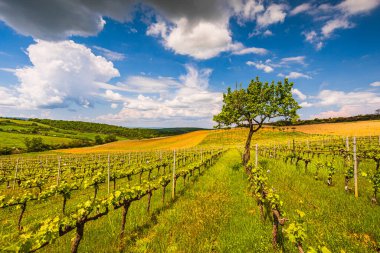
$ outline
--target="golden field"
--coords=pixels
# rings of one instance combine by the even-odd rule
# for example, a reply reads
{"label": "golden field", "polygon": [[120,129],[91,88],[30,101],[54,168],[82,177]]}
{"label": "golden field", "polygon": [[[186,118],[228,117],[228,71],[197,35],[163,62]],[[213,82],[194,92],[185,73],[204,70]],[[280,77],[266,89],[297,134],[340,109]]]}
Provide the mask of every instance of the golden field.
{"label": "golden field", "polygon": [[[189,148],[199,145],[207,145],[226,146],[242,144],[245,142],[248,133],[248,129],[240,129],[220,130],[203,130],[175,136],[140,140],[126,140],[90,147],[67,149],[57,150],[53,152],[71,153],[73,154],[84,153],[128,152],[133,151],[138,152],[156,150],[163,150]],[[380,120],[374,121],[367,121],[336,123],[320,124],[283,127],[265,127],[253,135],[252,144],[257,143],[261,144],[278,143],[286,143],[294,139],[299,140],[311,140],[321,138],[321,135],[354,136],[359,136],[380,135]],[[278,131],[284,129],[286,131]]]}
{"label": "golden field", "polygon": [[158,149],[163,150],[172,149],[189,148],[193,147],[197,145],[209,134],[210,130],[200,130],[202,131],[197,131],[180,135],[168,137],[158,138],[139,140],[124,140],[97,146],[81,148],[65,149],[61,150],[57,150],[57,152],[68,153],[91,153],[114,152],[143,151],[158,150]]}
{"label": "golden field", "polygon": [[[329,135],[352,136],[371,136],[380,135],[380,120],[373,120],[369,121],[345,122],[339,123],[335,123],[317,124],[309,125],[295,126],[295,131],[301,132],[309,134],[322,134]],[[293,126],[290,128],[294,128]]]}

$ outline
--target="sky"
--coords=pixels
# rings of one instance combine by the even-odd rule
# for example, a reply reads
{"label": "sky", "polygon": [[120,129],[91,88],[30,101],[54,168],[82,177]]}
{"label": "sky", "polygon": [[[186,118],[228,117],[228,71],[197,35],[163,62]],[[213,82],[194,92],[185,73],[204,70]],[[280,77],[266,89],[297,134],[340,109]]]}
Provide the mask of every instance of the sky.
{"label": "sky", "polygon": [[211,127],[216,124],[211,118],[221,110],[223,91],[240,84],[245,87],[258,76],[261,81],[276,82],[287,78],[294,83],[292,94],[303,108],[298,111],[301,119],[323,118],[373,113],[380,108],[380,0],[301,1],[229,0],[116,0],[112,1],[104,0],[0,0],[0,116],[27,117],[90,121],[133,127]]}

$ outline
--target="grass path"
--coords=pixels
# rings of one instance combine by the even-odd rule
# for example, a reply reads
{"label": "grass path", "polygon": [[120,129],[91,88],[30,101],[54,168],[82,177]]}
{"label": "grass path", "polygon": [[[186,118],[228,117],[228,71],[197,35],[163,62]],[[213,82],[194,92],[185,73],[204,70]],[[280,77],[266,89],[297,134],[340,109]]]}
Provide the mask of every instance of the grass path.
{"label": "grass path", "polygon": [[258,215],[252,214],[257,209],[251,198],[245,194],[247,184],[246,177],[240,165],[240,155],[235,149],[226,153],[216,164],[201,177],[197,183],[182,196],[178,200],[171,209],[157,217],[157,224],[145,234],[138,239],[134,245],[125,252],[267,252],[271,250],[270,239],[270,226],[261,223]]}

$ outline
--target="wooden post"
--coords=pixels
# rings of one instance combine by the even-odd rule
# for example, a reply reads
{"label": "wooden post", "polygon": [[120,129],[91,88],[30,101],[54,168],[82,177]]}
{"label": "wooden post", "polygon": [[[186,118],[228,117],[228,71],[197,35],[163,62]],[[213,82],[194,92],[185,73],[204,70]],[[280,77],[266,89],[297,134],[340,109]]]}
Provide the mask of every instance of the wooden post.
{"label": "wooden post", "polygon": [[255,149],[255,166],[257,169],[258,165],[258,145],[256,142]]}
{"label": "wooden post", "polygon": [[15,185],[17,177],[18,168],[19,158],[17,158],[15,170],[15,173],[13,185],[13,191],[15,189]]}
{"label": "wooden post", "polygon": [[176,198],[175,197],[175,182],[176,184],[175,179],[176,181],[175,177],[176,163],[176,152],[174,149],[173,154],[173,163],[172,178],[172,199]]}
{"label": "wooden post", "polygon": [[353,151],[354,167],[354,181],[355,193],[355,197],[358,198],[358,183],[357,179],[358,181],[357,174],[357,165],[356,148],[356,137],[353,137]]}
{"label": "wooden post", "polygon": [[131,163],[131,152],[129,152],[128,159],[128,165],[132,164]]}
{"label": "wooden post", "polygon": [[110,192],[110,154],[108,154],[108,175],[107,179],[108,187],[108,195]]}
{"label": "wooden post", "polygon": [[58,165],[57,180],[57,184],[58,186],[60,181],[61,167],[61,156],[59,156],[58,159]]}

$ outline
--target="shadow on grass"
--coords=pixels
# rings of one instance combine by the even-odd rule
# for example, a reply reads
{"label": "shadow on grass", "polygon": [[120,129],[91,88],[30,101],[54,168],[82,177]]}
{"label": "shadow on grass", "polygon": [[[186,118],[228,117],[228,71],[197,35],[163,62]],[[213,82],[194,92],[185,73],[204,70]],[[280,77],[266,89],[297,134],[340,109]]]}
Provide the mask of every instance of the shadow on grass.
{"label": "shadow on grass", "polygon": [[127,232],[128,233],[120,244],[118,248],[118,252],[125,252],[126,249],[132,247],[136,244],[137,240],[142,238],[151,228],[158,224],[158,216],[163,212],[172,208],[173,208],[174,204],[178,201],[180,197],[184,195],[186,191],[192,187],[199,179],[209,168],[207,170],[203,170],[200,174],[195,175],[187,181],[185,185],[183,185],[181,189],[177,191],[174,198],[167,202],[167,200],[161,207],[157,208],[152,212],[147,214],[148,218],[146,222]]}

